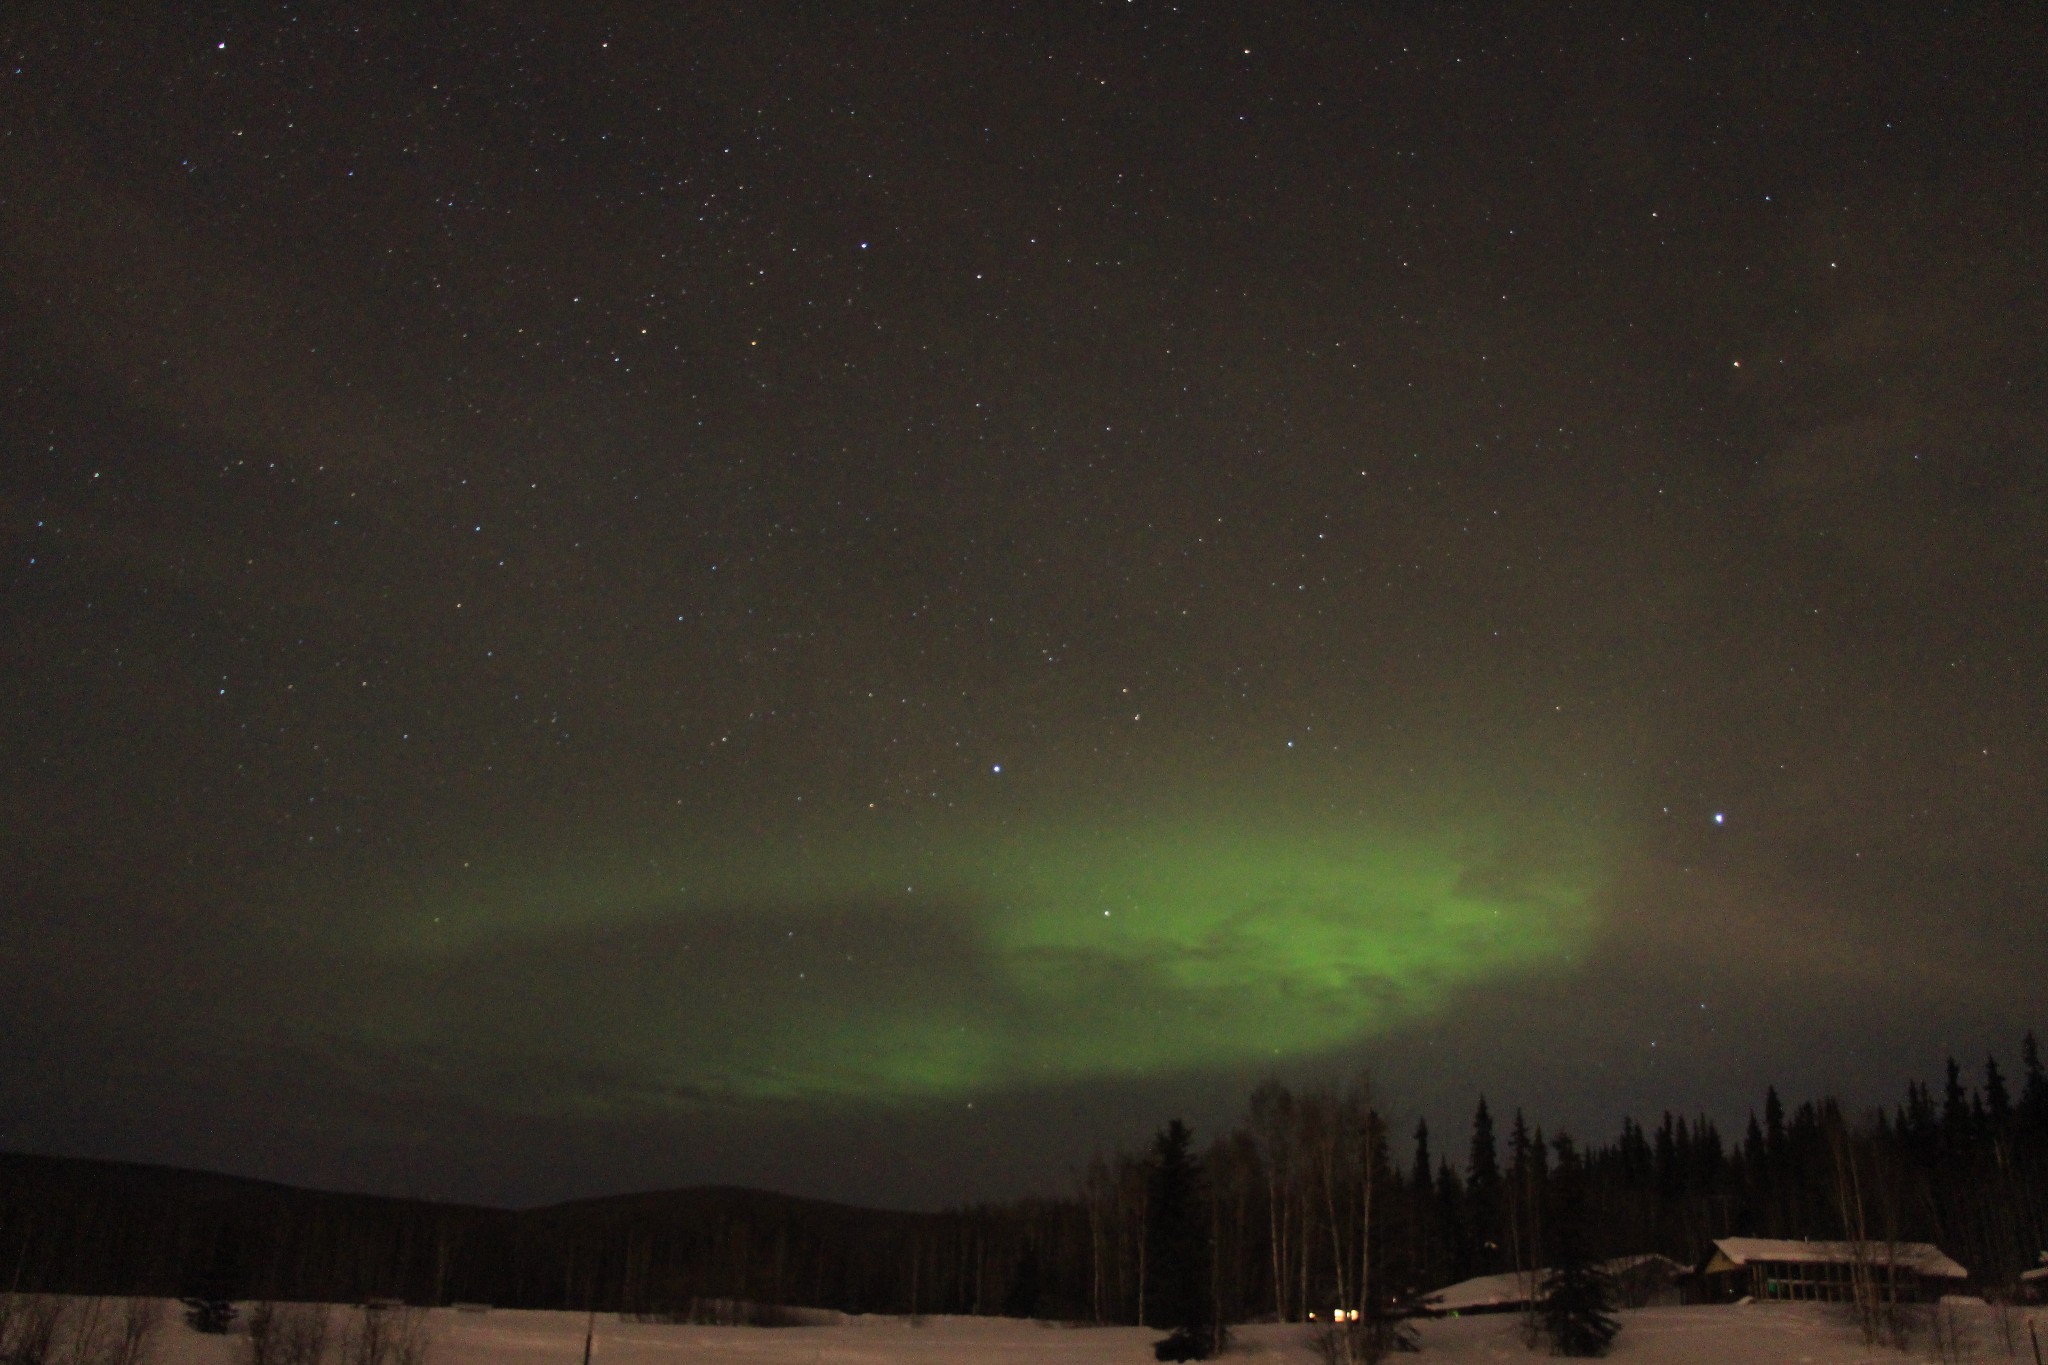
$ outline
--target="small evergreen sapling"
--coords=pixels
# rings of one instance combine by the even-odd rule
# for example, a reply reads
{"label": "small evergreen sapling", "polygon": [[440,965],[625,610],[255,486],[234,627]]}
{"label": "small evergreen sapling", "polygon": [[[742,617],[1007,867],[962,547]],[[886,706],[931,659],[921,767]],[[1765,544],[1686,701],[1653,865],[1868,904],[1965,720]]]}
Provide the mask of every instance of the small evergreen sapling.
{"label": "small evergreen sapling", "polygon": [[223,1297],[203,1293],[182,1299],[187,1324],[194,1330],[206,1334],[227,1334],[238,1315],[238,1309],[232,1301]]}
{"label": "small evergreen sapling", "polygon": [[182,1300],[188,1325],[196,1331],[207,1334],[226,1334],[239,1316],[234,1300],[241,1279],[239,1247],[229,1231],[224,1229],[217,1233],[209,1267],[190,1288]]}

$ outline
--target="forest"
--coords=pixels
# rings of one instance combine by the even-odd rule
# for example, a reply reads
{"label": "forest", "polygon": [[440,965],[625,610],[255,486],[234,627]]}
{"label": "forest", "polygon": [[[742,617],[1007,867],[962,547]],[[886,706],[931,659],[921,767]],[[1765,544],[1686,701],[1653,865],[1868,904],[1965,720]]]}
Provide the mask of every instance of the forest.
{"label": "forest", "polygon": [[[1100,1154],[1080,1165],[1068,1192],[927,1214],[877,1211],[746,1190],[701,1188],[516,1210],[319,1192],[200,1172],[19,1154],[0,1156],[0,1254],[19,1291],[195,1295],[246,1300],[371,1301],[591,1309],[687,1319],[733,1303],[911,1314],[987,1314],[1107,1323],[1163,1322],[1162,1237],[1174,1238],[1176,1260],[1200,1256],[1215,1321],[1294,1320],[1344,1304],[1397,1316],[1430,1290],[1473,1275],[1546,1266],[1559,1154],[1571,1152],[1589,1248],[1601,1258],[1655,1251],[1694,1265],[1717,1236],[1862,1237],[1935,1242],[1969,1268],[1979,1289],[2007,1287],[2048,1247],[2048,1079],[2031,1033],[2011,1081],[1993,1057],[1969,1073],[1952,1060],[1939,1087],[1912,1081],[1897,1105],[1853,1114],[1829,1098],[1786,1106],[1773,1088],[1732,1138],[1708,1118],[1664,1115],[1652,1126],[1625,1118],[1611,1140],[1582,1142],[1480,1103],[1458,1133],[1437,1135],[1421,1122],[1396,1132],[1368,1082],[1295,1090],[1270,1081],[1250,1095],[1240,1125],[1191,1146],[1177,1122],[1143,1150]],[[1176,1130],[1185,1153],[1171,1230],[1161,1231],[1161,1153]]]}

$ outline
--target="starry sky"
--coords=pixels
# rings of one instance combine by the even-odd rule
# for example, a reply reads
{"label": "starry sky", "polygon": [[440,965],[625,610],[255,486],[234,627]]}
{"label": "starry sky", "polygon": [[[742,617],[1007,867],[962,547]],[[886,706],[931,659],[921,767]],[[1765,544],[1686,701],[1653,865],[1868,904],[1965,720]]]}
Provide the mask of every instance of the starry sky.
{"label": "starry sky", "polygon": [[1372,1070],[1395,1111],[1456,1129],[1478,1097],[1603,1136],[1625,1111],[1704,1110],[1737,1124],[1766,1085],[1868,1101],[2046,1025],[2048,468],[2045,27],[2039,6],[911,4],[23,6],[0,24],[0,1145],[504,1203],[716,1181],[906,1207],[1059,1188],[1095,1147],[1135,1142],[1172,1113],[1214,1132],[1265,1075],[1309,1085]]}

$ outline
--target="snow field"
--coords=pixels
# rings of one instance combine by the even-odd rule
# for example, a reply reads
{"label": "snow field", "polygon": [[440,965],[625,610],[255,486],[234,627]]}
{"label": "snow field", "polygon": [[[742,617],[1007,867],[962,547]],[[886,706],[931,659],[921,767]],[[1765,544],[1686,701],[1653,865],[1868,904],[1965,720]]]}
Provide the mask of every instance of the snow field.
{"label": "snow field", "polygon": [[[591,1358],[603,1365],[1001,1365],[1142,1365],[1161,1333],[1153,1329],[1065,1327],[1010,1319],[933,1317],[916,1327],[899,1317],[850,1317],[832,1326],[788,1328],[714,1327],[637,1323],[600,1313]],[[1934,1358],[1923,1340],[1911,1353],[1865,1345],[1839,1309],[1815,1303],[1654,1308],[1620,1312],[1623,1329],[1609,1359],[1631,1365],[1915,1365]],[[431,1344],[425,1365],[581,1365],[587,1318],[577,1313],[513,1310],[478,1313],[439,1308],[426,1314]],[[1516,1315],[1502,1314],[1424,1321],[1418,1365],[1551,1360],[1546,1351],[1523,1346]],[[2032,1362],[2026,1321],[2048,1338],[2048,1309],[2014,1310],[2017,1356],[2008,1356],[1996,1311],[1974,1303],[1956,1303],[1965,1360]],[[187,1328],[169,1304],[152,1365],[248,1365],[248,1343],[244,1335],[204,1336]],[[1263,1324],[1236,1329],[1231,1359],[1294,1365],[1315,1361],[1307,1327]],[[349,1316],[357,1309],[335,1310],[335,1341]]]}

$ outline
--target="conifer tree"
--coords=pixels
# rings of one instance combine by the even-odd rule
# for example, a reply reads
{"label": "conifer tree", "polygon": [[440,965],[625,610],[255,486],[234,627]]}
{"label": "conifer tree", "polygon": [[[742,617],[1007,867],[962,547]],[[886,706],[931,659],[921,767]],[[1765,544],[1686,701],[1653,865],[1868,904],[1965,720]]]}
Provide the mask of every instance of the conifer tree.
{"label": "conifer tree", "polygon": [[1592,1256],[1590,1219],[1584,1167],[1571,1139],[1561,1132],[1554,1141],[1557,1163],[1549,1181],[1550,1208],[1546,1231],[1552,1255],[1551,1269],[1543,1284],[1542,1327],[1555,1355],[1573,1357],[1604,1356],[1620,1327],[1611,1313],[1614,1286]]}
{"label": "conifer tree", "polygon": [[2005,1079],[1994,1057],[1986,1057],[1984,1093],[1987,1114],[1995,1131],[2002,1132],[2008,1124],[2011,1116],[2011,1103]]}
{"label": "conifer tree", "polygon": [[2033,1032],[2028,1031],[2022,1045],[2023,1078],[2018,1110],[2022,1126],[2034,1141],[2048,1140],[2048,1070],[2044,1070],[2038,1042]]}
{"label": "conifer tree", "polygon": [[1468,1161],[1466,1187],[1474,1265],[1476,1273],[1494,1273],[1502,1266],[1502,1182],[1493,1123],[1483,1095],[1474,1115]]}
{"label": "conifer tree", "polygon": [[1170,1328],[1170,1335],[1155,1345],[1155,1356],[1162,1361],[1202,1360],[1216,1353],[1220,1333],[1212,1309],[1210,1222],[1204,1203],[1203,1174],[1198,1160],[1191,1153],[1192,1133],[1180,1119],[1174,1119],[1155,1139],[1146,1214],[1149,1256],[1146,1321]]}
{"label": "conifer tree", "polygon": [[1466,1225],[1465,1191],[1459,1178],[1446,1159],[1439,1163],[1434,1191],[1438,1220],[1443,1233],[1452,1278],[1462,1280],[1473,1274],[1469,1232]]}
{"label": "conifer tree", "polygon": [[1957,1155],[1967,1150],[1971,1127],[1967,1094],[1961,1082],[1959,1065],[1952,1056],[1947,1059],[1941,1122],[1944,1142],[1950,1155]]}
{"label": "conifer tree", "polygon": [[1544,1147],[1540,1130],[1532,1135],[1519,1107],[1516,1111],[1510,1139],[1511,1162],[1509,1175],[1510,1259],[1516,1274],[1532,1273],[1542,1261],[1541,1212],[1544,1177]]}

